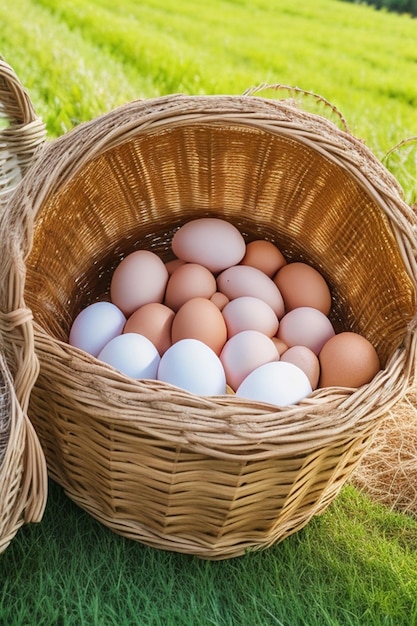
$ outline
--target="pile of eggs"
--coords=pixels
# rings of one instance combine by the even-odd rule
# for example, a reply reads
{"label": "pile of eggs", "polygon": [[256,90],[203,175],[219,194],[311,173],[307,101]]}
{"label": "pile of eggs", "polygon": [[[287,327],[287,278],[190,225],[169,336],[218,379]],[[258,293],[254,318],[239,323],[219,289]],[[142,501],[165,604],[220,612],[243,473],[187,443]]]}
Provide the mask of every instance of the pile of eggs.
{"label": "pile of eggs", "polygon": [[135,379],[157,379],[195,394],[206,396],[234,393],[239,397],[281,406],[296,404],[318,387],[338,386],[355,388],[371,381],[380,368],[379,356],[368,340],[359,334],[347,331],[336,333],[329,317],[332,300],[327,282],[315,268],[303,262],[287,262],[280,250],[269,240],[257,240],[246,243],[240,231],[226,220],[206,217],[189,221],[176,231],[171,242],[174,259],[166,263],[154,252],[142,249],[129,253],[114,270],[110,285],[110,301],[102,300],[89,305],[78,314],[70,328],[69,343]]}

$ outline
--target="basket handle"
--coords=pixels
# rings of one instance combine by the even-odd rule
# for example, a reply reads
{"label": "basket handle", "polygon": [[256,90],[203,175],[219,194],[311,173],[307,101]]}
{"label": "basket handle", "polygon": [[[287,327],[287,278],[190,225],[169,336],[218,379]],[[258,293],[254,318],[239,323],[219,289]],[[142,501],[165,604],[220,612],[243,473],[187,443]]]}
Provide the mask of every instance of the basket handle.
{"label": "basket handle", "polygon": [[249,88],[243,92],[243,96],[252,96],[266,90],[284,91],[293,96],[293,101],[295,100],[294,95],[295,93],[299,96],[308,97],[313,99],[331,110],[334,115],[338,118],[338,122],[341,127],[341,129],[351,135],[352,134],[345,118],[335,105],[322,96],[319,95],[314,92],[310,91],[294,86],[290,86],[282,84],[275,84],[261,83],[259,85]]}
{"label": "basket handle", "polygon": [[11,67],[4,59],[0,56],[0,200],[15,187],[24,175],[40,146],[46,141],[46,130],[45,125],[41,119],[36,113],[28,93]]}

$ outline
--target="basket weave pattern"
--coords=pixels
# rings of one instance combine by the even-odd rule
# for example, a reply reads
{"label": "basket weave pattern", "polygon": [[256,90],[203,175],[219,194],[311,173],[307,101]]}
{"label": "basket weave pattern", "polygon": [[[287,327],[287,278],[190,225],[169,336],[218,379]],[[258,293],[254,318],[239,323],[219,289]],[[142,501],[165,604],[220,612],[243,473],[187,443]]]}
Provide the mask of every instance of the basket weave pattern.
{"label": "basket weave pattern", "polygon": [[47,496],[46,461],[37,436],[27,416],[27,408],[31,391],[39,369],[38,361],[35,354],[31,313],[22,301],[21,296],[24,285],[24,273],[21,266],[15,266],[15,255],[8,255],[7,251],[19,244],[21,234],[16,241],[8,227],[9,202],[15,190],[45,139],[44,124],[36,115],[28,95],[10,66],[0,58],[0,115],[8,124],[0,130],[0,241],[3,255],[0,267],[0,553],[5,550],[23,523],[39,522],[42,518]]}
{"label": "basket weave pattern", "polygon": [[[414,326],[416,306],[415,216],[402,200],[398,185],[361,142],[323,118],[305,112],[285,102],[249,96],[173,96],[131,103],[74,130],[46,147],[15,193],[7,227],[20,244],[9,249],[14,266],[27,271],[21,297],[33,313],[35,350],[41,369],[31,395],[29,413],[42,442],[50,472],[74,501],[116,532],[151,545],[214,559],[238,556],[248,549],[264,548],[296,531],[328,506],[359,463],[383,417],[405,393],[413,373],[415,350]],[[121,258],[133,250],[145,246],[169,260],[172,235],[181,224],[203,214],[227,219],[240,229],[247,241],[264,237],[276,243],[289,260],[304,260],[317,268],[327,280],[333,293],[332,322],[338,327],[362,333],[375,345],[384,368],[370,384],[358,390],[335,388],[318,390],[298,405],[281,409],[228,396],[201,398],[159,382],[133,380],[67,344],[70,323],[83,306],[108,296],[110,275]]]}

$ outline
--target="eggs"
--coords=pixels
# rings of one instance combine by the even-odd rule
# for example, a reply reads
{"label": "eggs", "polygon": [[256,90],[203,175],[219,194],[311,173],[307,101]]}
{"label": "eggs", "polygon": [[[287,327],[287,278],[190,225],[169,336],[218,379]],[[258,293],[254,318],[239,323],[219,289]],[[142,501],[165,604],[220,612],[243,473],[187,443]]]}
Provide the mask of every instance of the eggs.
{"label": "eggs", "polygon": [[101,302],[96,302],[83,309],[76,317],[72,325],[69,336],[69,341],[70,345],[79,348],[96,357],[99,353],[110,340],[119,335],[122,331],[126,322],[126,317],[116,305],[106,301]]}
{"label": "eggs", "polygon": [[287,260],[274,243],[260,239],[248,242],[234,225],[222,219],[208,217],[192,220],[178,228],[171,240],[172,259],[166,262],[154,252],[143,249],[133,251],[121,260],[111,276],[109,287],[110,302],[106,300],[89,305],[76,316],[69,333],[69,343],[128,376],[139,380],[156,379],[195,394],[206,396],[233,393],[240,397],[281,406],[296,404],[318,388],[330,386],[356,387],[371,381],[381,366],[375,349],[364,337],[352,332],[336,332],[330,318],[332,295],[326,280],[316,269],[306,263]]}
{"label": "eggs", "polygon": [[239,263],[242,259],[246,250],[246,243],[240,231],[233,224],[221,219],[208,217],[193,220],[186,223],[175,232],[172,241],[172,251],[178,258],[188,262],[201,264],[215,273]]}
{"label": "eggs", "polygon": [[111,301],[122,310],[125,315],[129,315],[146,303],[155,302],[162,302],[164,296],[169,275],[166,266],[156,253],[146,250],[137,250],[124,258],[116,268],[113,274],[110,286],[110,293]]}
{"label": "eggs", "polygon": [[190,338],[179,340],[170,347],[161,358],[158,368],[157,376],[158,380],[171,384],[192,393],[206,396],[217,395],[224,395],[226,391],[226,377],[220,359],[210,347],[200,340]]}
{"label": "eggs", "polygon": [[280,320],[284,313],[284,302],[278,288],[271,278],[255,267],[240,265],[235,265],[224,270],[217,278],[217,282],[218,290],[225,294],[231,300],[244,296],[250,296],[259,298],[268,304]]}
{"label": "eggs", "polygon": [[139,307],[128,319],[123,328],[123,333],[136,333],[146,336],[154,345],[161,356],[172,344],[171,331],[173,320],[175,315],[174,311],[164,304],[157,302],[152,302]]}
{"label": "eggs", "polygon": [[195,297],[201,297],[209,299],[214,295],[217,289],[216,280],[212,272],[202,265],[194,263],[184,263],[177,268],[171,275],[167,283],[164,300],[164,302],[167,306],[176,311],[189,300]]}
{"label": "eggs", "polygon": [[381,367],[377,352],[370,342],[364,337],[356,333],[348,332],[341,332],[328,340],[324,345],[319,353],[320,369],[320,387],[332,386],[351,387],[356,388],[371,381]]}
{"label": "eggs", "polygon": [[298,262],[293,262],[281,267],[274,276],[274,282],[277,286],[284,300],[285,308],[287,312],[299,307],[312,307],[317,309],[327,316],[331,308],[331,292],[323,276],[314,268],[306,263]]}
{"label": "eggs", "polygon": [[279,360],[279,354],[273,341],[266,335],[256,330],[244,330],[231,337],[225,344],[220,354],[220,359],[225,370],[227,384],[234,390],[236,390],[245,377],[252,371],[261,365],[268,362]]}
{"label": "eggs", "polygon": [[301,369],[293,364],[281,361],[277,362],[269,362],[253,370],[241,383],[236,392],[237,396],[256,401],[265,402],[279,406],[284,406],[296,404],[310,394],[312,390],[308,377]]}
{"label": "eggs", "polygon": [[160,360],[160,355],[150,340],[143,336],[137,333],[125,333],[114,338],[105,345],[98,355],[98,359],[110,365],[131,378],[140,379],[155,379]]}
{"label": "eggs", "polygon": [[208,345],[218,356],[227,338],[227,330],[225,321],[221,312],[218,308],[211,300],[201,297],[197,297],[189,300],[183,304],[176,314],[172,322],[171,335],[172,343],[188,338],[198,339]]}
{"label": "eggs", "polygon": [[278,330],[277,336],[289,347],[300,345],[306,346],[317,355],[327,340],[336,334],[331,322],[327,316],[319,310],[312,307],[303,307],[295,308],[284,315],[281,320]]}
{"label": "eggs", "polygon": [[222,312],[227,328],[227,333],[229,338],[236,334],[245,330],[256,330],[272,338],[277,332],[279,324],[277,315],[267,303],[259,298],[248,296],[241,296],[230,301],[222,308]]}

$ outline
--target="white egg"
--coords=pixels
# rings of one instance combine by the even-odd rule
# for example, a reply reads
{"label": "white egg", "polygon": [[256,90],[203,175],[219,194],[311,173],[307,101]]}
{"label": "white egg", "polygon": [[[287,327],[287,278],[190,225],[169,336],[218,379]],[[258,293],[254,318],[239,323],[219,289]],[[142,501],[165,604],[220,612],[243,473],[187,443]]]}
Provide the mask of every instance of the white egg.
{"label": "white egg", "polygon": [[98,359],[112,366],[124,374],[135,379],[156,379],[157,371],[160,360],[160,356],[154,344],[146,337],[137,333],[126,333],[112,339],[101,351],[98,356]]}
{"label": "white egg", "polygon": [[162,355],[159,365],[157,375],[158,380],[168,383],[195,394],[205,396],[226,394],[226,377],[221,361],[214,351],[207,345],[196,339],[187,338],[177,341]]}
{"label": "white egg", "polygon": [[312,392],[312,388],[309,380],[306,374],[298,367],[290,363],[279,361],[264,364],[251,372],[241,383],[236,392],[236,396],[251,400],[269,403],[280,407],[290,405],[296,404]]}
{"label": "white egg", "polygon": [[121,334],[126,321],[126,317],[118,307],[112,303],[105,301],[100,301],[92,304],[83,309],[77,316],[74,321],[70,330],[69,339],[69,344],[75,347],[79,348],[96,357],[106,344],[115,337]]}

